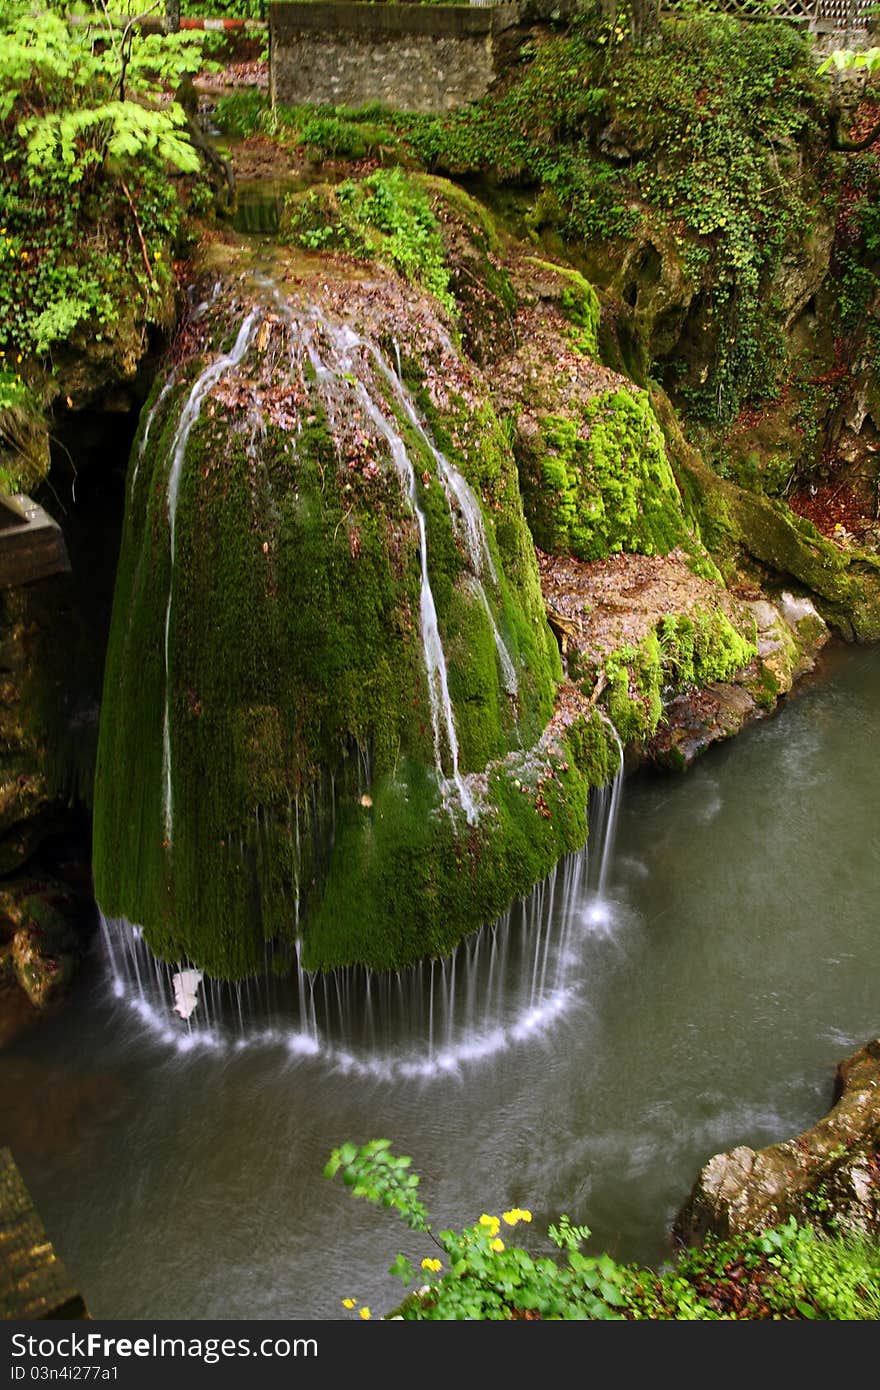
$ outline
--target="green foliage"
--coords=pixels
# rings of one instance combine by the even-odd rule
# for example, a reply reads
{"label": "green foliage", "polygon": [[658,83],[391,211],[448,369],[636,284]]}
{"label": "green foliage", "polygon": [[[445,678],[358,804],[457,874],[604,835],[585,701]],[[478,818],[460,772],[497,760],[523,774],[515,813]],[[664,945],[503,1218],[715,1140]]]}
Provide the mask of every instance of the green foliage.
{"label": "green foliage", "polygon": [[236,19],[267,20],[268,0],[181,0],[181,14],[197,17],[214,17]]}
{"label": "green foliage", "polygon": [[[0,353],[24,360],[23,372],[34,382],[40,374],[27,365],[31,357],[44,358],[87,327],[96,343],[123,331],[133,336],[135,319],[156,321],[165,315],[171,280],[167,252],[178,230],[181,216],[176,191],[166,178],[169,165],[178,172],[195,173],[199,160],[185,133],[183,110],[167,98],[167,90],[202,65],[201,40],[190,36],[142,37],[113,25],[100,12],[73,26],[57,8],[28,0],[12,0],[0,12],[0,126],[4,147],[0,178]],[[34,390],[26,408],[36,418],[42,404]]]}
{"label": "green foliage", "polygon": [[832,258],[830,284],[836,300],[843,341],[838,347],[838,361],[845,379],[856,351],[867,349],[868,364],[876,373],[880,368],[880,324],[873,310],[878,288],[877,264],[880,259],[880,158],[874,153],[867,151],[848,160]]}
{"label": "green foliage", "polygon": [[[771,287],[789,246],[809,229],[821,179],[803,153],[822,133],[818,90],[809,45],[790,23],[744,25],[727,16],[704,12],[663,22],[663,44],[655,49],[635,48],[626,26],[578,17],[569,30],[528,51],[502,90],[445,115],[335,111],[355,142],[359,128],[382,126],[382,141],[420,159],[429,170],[457,175],[478,174],[537,190],[529,223],[534,233],[558,233],[566,242],[602,256],[608,243],[638,236],[673,247],[685,276],[702,296],[707,333],[700,347],[707,361],[706,379],[687,381],[687,400],[694,414],[715,421],[728,421],[744,404],[771,396],[784,365],[771,302]],[[294,126],[303,115],[290,113]]]}
{"label": "green foliage", "polygon": [[542,269],[558,275],[563,282],[560,300],[562,310],[572,326],[571,340],[573,344],[585,357],[598,357],[598,344],[597,337],[601,310],[598,296],[593,286],[575,269],[535,259],[533,263]]}
{"label": "green foliage", "polygon": [[679,1317],[826,1320],[877,1320],[880,1315],[880,1249],[871,1239],[825,1233],[790,1219],[775,1227],[725,1240],[710,1237],[703,1248],[685,1251],[674,1270],[663,1279],[663,1316]]}
{"label": "green foliage", "polygon": [[664,440],[647,395],[633,386],[603,393],[584,403],[579,415],[545,415],[540,420],[540,451],[532,458],[520,460],[525,509],[537,544],[550,552],[569,552],[584,560],[595,560],[621,550],[647,554],[666,554],[686,538],[680,498],[666,455]]}
{"label": "green foliage", "polygon": [[[548,1319],[618,1319],[621,1315],[629,1273],[606,1255],[591,1257],[583,1254],[580,1247],[590,1234],[588,1228],[571,1224],[564,1215],[548,1234],[565,1256],[564,1262],[547,1256],[537,1258],[519,1246],[508,1246],[504,1236],[519,1223],[531,1224],[531,1212],[515,1207],[498,1217],[483,1213],[475,1223],[459,1231],[448,1229],[433,1235],[425,1206],[414,1196],[419,1177],[408,1172],[411,1159],[391,1156],[389,1140],[379,1140],[359,1148],[350,1142],[333,1151],[324,1176],[333,1177],[339,1170],[354,1195],[398,1210],[409,1228],[427,1233],[445,1258],[425,1257],[418,1279],[409,1261],[400,1254],[388,1271],[405,1282],[422,1285],[403,1302],[398,1314],[405,1320],[507,1320],[526,1317]],[[441,1275],[423,1284],[424,1275]],[[444,1262],[449,1270],[441,1274]]]}
{"label": "green foliage", "polygon": [[397,167],[390,170],[379,169],[360,181],[348,180],[333,189],[313,190],[305,195],[294,195],[288,199],[283,235],[286,239],[313,250],[341,250],[362,258],[376,259],[395,268],[403,277],[429,290],[450,313],[456,306],[449,289],[449,272],[446,266],[440,227],[426,191],[419,181]]}
{"label": "green foliage", "polygon": [[570,671],[589,695],[602,672],[606,682],[605,702],[609,715],[624,743],[636,743],[653,735],[663,714],[664,694],[729,679],[756,655],[755,635],[739,633],[721,608],[665,615],[638,645],[625,644],[606,656],[598,669],[590,665],[582,672],[575,658]]}
{"label": "green foliage", "polygon": [[873,47],[868,49],[858,50],[839,49],[833,51],[817,70],[819,74],[825,74],[829,72],[863,68],[870,72],[880,71],[880,47]]}
{"label": "green foliage", "polygon": [[[388,1272],[405,1284],[418,1284],[393,1315],[404,1320],[620,1320],[818,1319],[877,1320],[880,1315],[880,1248],[868,1239],[824,1235],[791,1219],[780,1226],[722,1241],[709,1237],[704,1248],[684,1250],[673,1265],[660,1273],[618,1263],[607,1254],[587,1255],[581,1250],[591,1231],[563,1216],[548,1228],[548,1237],[565,1258],[536,1255],[504,1239],[515,1226],[532,1223],[531,1212],[515,1206],[500,1217],[484,1213],[472,1226],[433,1233],[426,1208],[416,1196],[418,1177],[410,1172],[410,1158],[392,1156],[388,1140],[377,1140],[360,1147],[350,1142],[333,1151],[324,1176],[340,1174],[354,1195],[397,1210],[410,1229],[427,1233],[445,1258],[423,1258],[418,1276],[407,1258],[399,1254]],[[357,1308],[357,1299],[345,1298],[344,1307]],[[370,1318],[370,1308],[360,1308],[359,1317]]]}
{"label": "green foliage", "polygon": [[0,32],[4,39],[0,64],[0,120],[7,122],[18,104],[28,113],[16,122],[15,133],[26,145],[26,164],[30,170],[65,176],[68,182],[79,182],[90,167],[101,167],[108,156],[124,159],[155,156],[189,172],[195,168],[193,147],[181,136],[184,114],[176,104],[152,110],[138,104],[156,96],[202,65],[201,40],[185,35],[147,36],[123,51],[122,39],[112,25],[74,26],[46,7],[13,0],[0,17]]}
{"label": "green foliage", "polygon": [[411,1230],[424,1231],[428,1229],[428,1212],[416,1195],[420,1180],[418,1175],[408,1171],[412,1161],[410,1157],[392,1155],[389,1140],[372,1140],[360,1148],[349,1142],[333,1150],[324,1171],[324,1176],[331,1179],[339,1172],[345,1185],[351,1188],[353,1195],[398,1211]]}
{"label": "green foliage", "polygon": [[220,96],[214,110],[214,120],[218,128],[227,135],[239,138],[245,138],[256,133],[273,133],[277,125],[266,95],[254,89],[244,89]]}

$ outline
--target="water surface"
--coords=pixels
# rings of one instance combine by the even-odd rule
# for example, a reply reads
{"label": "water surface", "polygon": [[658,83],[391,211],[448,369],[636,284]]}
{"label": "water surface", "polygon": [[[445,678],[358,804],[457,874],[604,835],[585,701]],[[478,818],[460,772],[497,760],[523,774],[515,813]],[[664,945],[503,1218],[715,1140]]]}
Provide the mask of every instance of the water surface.
{"label": "water surface", "polygon": [[880,1029],[875,933],[880,862],[880,649],[855,649],[837,655],[832,670],[780,713],[708,755],[685,778],[642,776],[627,782],[605,913],[586,900],[566,944],[572,952],[564,1007],[541,1027],[512,1034],[485,1057],[409,1076],[365,1072],[276,1043],[179,1053],[113,994],[98,948],[69,1010],[0,1056],[0,1143],[10,1143],[49,1231],[96,1318],[249,1318],[342,1317],[341,1299],[351,1294],[380,1311],[395,1302],[401,1286],[384,1272],[400,1248],[417,1257],[429,1253],[386,1213],[375,1211],[320,1176],[331,1146],[386,1135],[422,1174],[422,1194],[440,1229],[518,1204],[536,1213],[527,1237],[538,1249],[547,1222],[562,1211],[593,1228],[595,1244],[624,1259],[658,1262],[668,1254],[668,1226],[707,1156],[738,1143],[764,1145],[800,1131],[828,1109],[836,1060]]}

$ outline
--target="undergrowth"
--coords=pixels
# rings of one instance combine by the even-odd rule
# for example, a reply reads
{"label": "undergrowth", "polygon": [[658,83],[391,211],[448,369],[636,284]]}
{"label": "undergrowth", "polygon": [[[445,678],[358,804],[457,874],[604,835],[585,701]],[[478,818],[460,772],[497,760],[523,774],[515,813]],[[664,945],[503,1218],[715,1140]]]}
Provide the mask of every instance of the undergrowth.
{"label": "undergrowth", "polygon": [[[388,1270],[410,1291],[392,1316],[405,1320],[872,1320],[880,1318],[880,1248],[868,1238],[822,1234],[791,1219],[771,1228],[722,1241],[710,1237],[703,1248],[685,1250],[670,1267],[659,1272],[619,1263],[608,1255],[583,1252],[591,1231],[564,1215],[548,1227],[546,1243],[534,1238],[531,1250],[509,1242],[510,1232],[518,1226],[532,1226],[532,1212],[516,1206],[498,1216],[486,1212],[464,1229],[433,1231],[428,1210],[418,1196],[419,1179],[409,1157],[393,1155],[388,1140],[374,1140],[361,1147],[349,1142],[332,1151],[324,1176],[340,1176],[355,1196],[396,1211],[409,1229],[430,1238],[434,1248],[416,1268],[402,1253]],[[342,1305],[365,1321],[372,1316],[370,1308],[349,1295]]]}
{"label": "undergrowth", "polygon": [[[272,113],[258,97],[233,96],[219,105],[220,124],[241,135],[267,129],[283,140],[334,157],[418,160],[425,169],[454,176],[475,175],[533,190],[532,232],[552,231],[573,247],[600,247],[611,241],[661,236],[671,247],[686,280],[701,294],[712,359],[703,380],[682,381],[682,394],[693,416],[721,423],[731,419],[744,404],[771,396],[786,365],[771,298],[786,248],[809,230],[820,185],[821,105],[813,55],[802,35],[785,22],[742,25],[725,16],[706,13],[664,22],[661,47],[648,51],[632,46],[627,26],[587,14],[577,17],[567,31],[525,48],[504,86],[480,101],[443,115],[418,115],[368,108],[278,108]],[[665,365],[671,383],[688,364],[672,360]]]}

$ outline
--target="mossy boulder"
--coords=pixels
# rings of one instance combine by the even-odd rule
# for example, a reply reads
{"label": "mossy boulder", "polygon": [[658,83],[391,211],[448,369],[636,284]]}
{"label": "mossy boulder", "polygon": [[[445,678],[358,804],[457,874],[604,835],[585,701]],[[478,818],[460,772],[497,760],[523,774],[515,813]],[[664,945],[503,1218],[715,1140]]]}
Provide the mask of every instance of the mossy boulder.
{"label": "mossy boulder", "polygon": [[546,414],[539,419],[537,431],[520,451],[524,503],[537,544],[550,552],[568,552],[583,560],[597,560],[619,551],[665,555],[686,538],[678,491],[666,456],[663,438],[646,394],[633,386],[622,386],[587,401],[578,416]]}
{"label": "mossy boulder", "polygon": [[[392,968],[444,951],[531,887],[564,851],[584,842],[588,773],[567,747],[565,729],[546,735],[561,664],[546,620],[513,459],[483,383],[457,352],[435,305],[391,276],[333,275],[320,260],[288,290],[283,259],[270,283],[227,275],[214,303],[191,326],[192,354],[154,395],[134,448],[102,710],[94,822],[96,894],[104,910],[142,924],[153,950],[169,959],[189,958],[216,976],[235,978],[263,969],[268,948],[282,970],[297,949],[309,967],[352,963]],[[511,789],[534,774],[546,783],[540,802]]]}
{"label": "mossy boulder", "polygon": [[848,640],[871,641],[880,638],[880,556],[858,547],[844,547],[823,536],[810,521],[794,513],[783,500],[743,488],[715,473],[685,439],[667,397],[658,390],[653,395],[654,406],[661,421],[684,504],[705,545],[727,581],[734,584],[743,579],[791,583],[811,595],[822,618]]}

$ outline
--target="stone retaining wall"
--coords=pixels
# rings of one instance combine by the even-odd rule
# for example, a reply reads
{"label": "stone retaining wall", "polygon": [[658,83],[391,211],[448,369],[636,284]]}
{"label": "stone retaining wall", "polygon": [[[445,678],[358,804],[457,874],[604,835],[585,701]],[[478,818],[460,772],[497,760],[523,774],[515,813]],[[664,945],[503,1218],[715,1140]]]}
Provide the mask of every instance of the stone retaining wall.
{"label": "stone retaining wall", "polygon": [[515,3],[491,6],[377,5],[331,0],[317,0],[313,3],[275,3],[270,6],[271,63],[270,86],[273,103],[362,106],[376,101],[391,108],[421,112],[445,112],[484,96],[498,75],[500,59],[505,47],[502,36],[521,22],[522,7]]}

